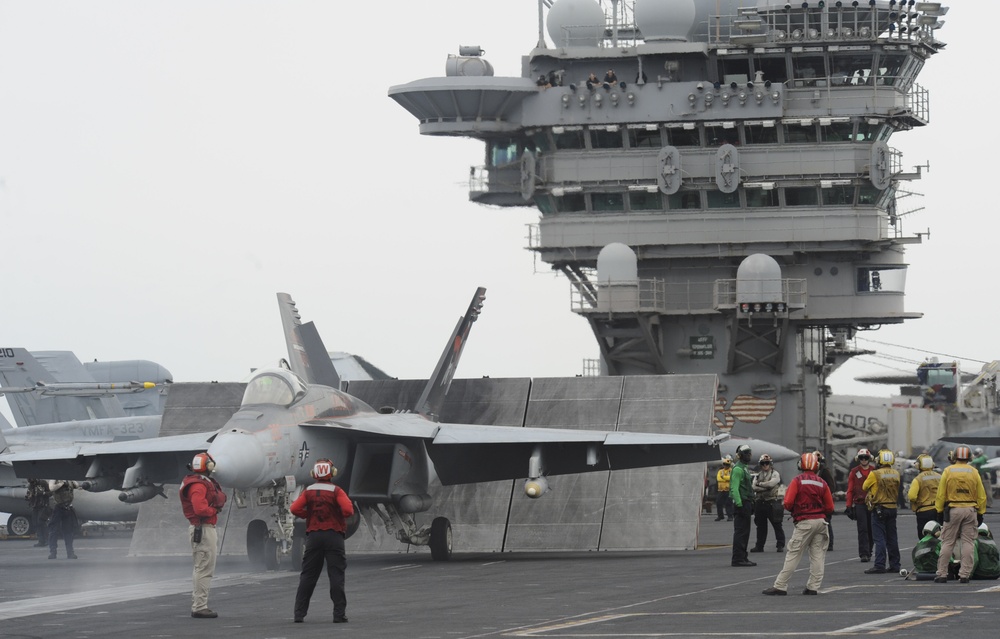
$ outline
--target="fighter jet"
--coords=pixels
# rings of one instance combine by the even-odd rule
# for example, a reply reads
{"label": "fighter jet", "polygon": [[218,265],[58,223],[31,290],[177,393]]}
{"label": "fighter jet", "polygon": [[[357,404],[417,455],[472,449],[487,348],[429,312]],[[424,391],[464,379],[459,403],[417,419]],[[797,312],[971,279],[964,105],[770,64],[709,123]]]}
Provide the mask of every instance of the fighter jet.
{"label": "fighter jet", "polygon": [[273,504],[277,511],[272,530],[260,519],[248,526],[248,554],[270,567],[277,567],[279,553],[291,553],[296,521],[287,508],[309,478],[313,461],[329,458],[339,470],[335,481],[347,490],[368,522],[379,522],[402,543],[429,546],[435,561],[452,557],[451,521],[437,516],[429,526],[417,527],[413,515],[433,508],[430,487],[433,477],[448,485],[526,478],[524,492],[533,499],[547,492],[547,476],[709,461],[718,457],[718,445],[726,436],[697,436],[440,423],[437,418],[469,334],[485,300],[485,289],[479,288],[458,323],[413,412],[382,413],[338,388],[339,380],[313,323],[302,324],[292,299],[286,293],[277,294],[289,353],[285,366],[258,370],[248,381],[240,408],[220,430],[138,441],[74,446],[58,450],[25,452],[0,456],[0,460],[12,463],[19,476],[90,480],[102,488],[122,490],[125,499],[140,500],[156,494],[164,482],[177,483],[194,453],[207,450],[215,462],[215,476],[224,487],[237,489],[237,501],[255,492],[257,504]]}

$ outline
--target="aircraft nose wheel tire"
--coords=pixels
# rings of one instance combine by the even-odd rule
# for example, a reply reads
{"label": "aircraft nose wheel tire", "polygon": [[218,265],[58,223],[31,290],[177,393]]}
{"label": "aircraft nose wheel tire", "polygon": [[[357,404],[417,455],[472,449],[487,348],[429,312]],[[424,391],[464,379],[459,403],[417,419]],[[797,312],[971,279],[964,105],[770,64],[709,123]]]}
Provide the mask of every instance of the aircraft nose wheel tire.
{"label": "aircraft nose wheel tire", "polygon": [[429,544],[432,557],[435,561],[445,561],[450,559],[452,554],[452,528],[449,520],[444,517],[437,517],[433,521],[431,526]]}
{"label": "aircraft nose wheel tire", "polygon": [[7,522],[7,530],[9,535],[14,536],[27,536],[33,532],[33,526],[30,518],[22,515],[11,515]]}
{"label": "aircraft nose wheel tire", "polygon": [[264,562],[266,569],[270,571],[277,570],[279,566],[279,544],[277,540],[273,538],[268,538],[264,544]]}
{"label": "aircraft nose wheel tire", "polygon": [[260,568],[267,568],[265,546],[269,537],[267,523],[262,520],[252,520],[247,527],[247,534],[246,543],[248,559],[253,566]]}

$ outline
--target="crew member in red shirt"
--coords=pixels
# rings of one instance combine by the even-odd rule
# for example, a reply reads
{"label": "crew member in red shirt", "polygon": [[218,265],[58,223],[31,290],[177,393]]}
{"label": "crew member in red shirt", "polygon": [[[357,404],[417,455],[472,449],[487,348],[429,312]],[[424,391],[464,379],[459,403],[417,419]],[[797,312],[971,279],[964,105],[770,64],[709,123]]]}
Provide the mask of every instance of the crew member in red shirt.
{"label": "crew member in red shirt", "polygon": [[216,618],[218,614],[208,608],[208,595],[218,554],[216,525],[217,514],[226,504],[226,495],[217,481],[209,476],[215,467],[215,462],[208,453],[197,453],[189,467],[192,472],[183,479],[180,489],[180,498],[184,515],[190,523],[189,532],[194,562],[193,577],[192,608],[191,616],[195,618]]}
{"label": "crew member in red shirt", "polygon": [[820,464],[815,453],[802,453],[798,466],[802,472],[789,483],[783,502],[784,508],[791,512],[795,523],[792,537],[788,544],[784,565],[776,578],[773,586],[762,591],[766,595],[786,595],[788,582],[798,565],[804,550],[808,549],[810,559],[809,566],[809,575],[803,595],[817,595],[824,575],[826,554],[829,540],[826,518],[833,513],[834,507],[831,491],[827,483],[816,474]]}
{"label": "crew member in red shirt", "polygon": [[310,473],[317,482],[306,488],[292,504],[290,510],[295,516],[307,520],[306,531],[307,536],[299,584],[296,595],[294,613],[294,622],[302,623],[308,611],[311,598],[325,560],[330,584],[330,595],[334,606],[333,623],[347,623],[345,583],[346,555],[345,551],[346,519],[354,514],[353,504],[345,491],[331,482],[338,471],[329,459],[319,459]]}
{"label": "crew member in red shirt", "polygon": [[858,544],[860,561],[865,563],[870,561],[874,545],[872,532],[871,513],[866,504],[867,491],[863,489],[863,485],[868,475],[874,468],[871,464],[872,456],[868,449],[860,449],[855,458],[858,463],[849,470],[848,477],[848,486],[846,495],[847,503],[845,513],[848,517],[856,522],[858,534]]}

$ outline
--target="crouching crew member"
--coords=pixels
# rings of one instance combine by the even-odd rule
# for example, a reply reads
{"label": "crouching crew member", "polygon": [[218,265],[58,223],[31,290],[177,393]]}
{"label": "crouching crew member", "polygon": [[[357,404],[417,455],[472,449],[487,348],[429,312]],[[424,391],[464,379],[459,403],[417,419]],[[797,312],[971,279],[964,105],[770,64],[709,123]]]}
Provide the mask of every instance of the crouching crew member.
{"label": "crouching crew member", "polygon": [[302,623],[308,611],[311,598],[325,561],[330,584],[330,596],[333,602],[333,623],[347,623],[345,584],[346,556],[345,548],[346,528],[346,519],[354,514],[353,504],[345,491],[331,482],[338,472],[330,460],[322,459],[315,463],[311,475],[318,482],[305,489],[291,505],[290,510],[295,516],[306,520],[306,541],[299,584],[296,595],[294,611],[294,622]]}

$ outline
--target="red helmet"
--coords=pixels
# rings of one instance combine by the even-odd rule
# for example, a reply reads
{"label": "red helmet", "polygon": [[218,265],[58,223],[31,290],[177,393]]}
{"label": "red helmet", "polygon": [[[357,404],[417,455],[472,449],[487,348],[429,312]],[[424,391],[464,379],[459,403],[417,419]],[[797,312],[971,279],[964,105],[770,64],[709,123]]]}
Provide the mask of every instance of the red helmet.
{"label": "red helmet", "polygon": [[334,466],[332,461],[328,459],[321,459],[316,461],[310,473],[313,478],[322,481],[331,481],[333,477],[338,474],[338,469]]}
{"label": "red helmet", "polygon": [[956,461],[969,461],[971,458],[971,451],[969,447],[963,445],[956,448],[954,452],[954,457]]}
{"label": "red helmet", "polygon": [[814,452],[808,452],[801,454],[799,462],[799,469],[805,471],[811,471],[815,472],[819,467],[819,462]]}
{"label": "red helmet", "polygon": [[190,466],[192,472],[200,474],[209,474],[214,470],[215,466],[214,459],[206,452],[195,454]]}

